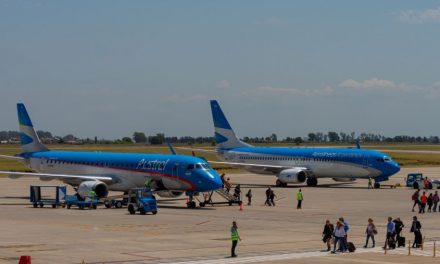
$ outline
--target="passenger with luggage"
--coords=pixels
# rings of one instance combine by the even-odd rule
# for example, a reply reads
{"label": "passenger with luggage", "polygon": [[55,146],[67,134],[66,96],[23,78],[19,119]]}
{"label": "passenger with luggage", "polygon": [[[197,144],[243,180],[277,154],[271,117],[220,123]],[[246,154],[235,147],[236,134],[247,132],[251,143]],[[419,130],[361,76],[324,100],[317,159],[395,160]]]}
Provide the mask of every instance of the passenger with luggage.
{"label": "passenger with luggage", "polygon": [[416,216],[413,216],[413,221],[411,227],[410,232],[414,233],[415,236],[414,241],[412,246],[413,248],[417,247],[421,247],[422,243],[422,235],[420,230],[421,228],[421,223],[418,221]]}
{"label": "passenger with luggage", "polygon": [[334,229],[333,223],[332,225],[329,220],[326,220],[326,221],[322,234],[323,238],[323,242],[327,244],[327,251],[330,251],[331,249],[331,239],[333,235]]}
{"label": "passenger with luggage", "polygon": [[249,189],[246,195],[246,196],[248,200],[248,204],[246,205],[251,205],[252,199],[252,191],[253,190]]}
{"label": "passenger with luggage", "polygon": [[396,247],[395,240],[395,223],[391,220],[393,220],[392,217],[388,217],[387,229],[386,238],[385,244],[383,248],[385,249],[388,245],[388,248],[393,249]]}
{"label": "passenger with luggage", "polygon": [[234,192],[234,197],[236,201],[241,201],[241,185],[239,184],[235,187]]}
{"label": "passenger with luggage", "polygon": [[343,251],[344,251],[343,249],[344,247],[346,251],[348,247],[348,232],[350,228],[348,222],[342,217],[340,217],[339,220],[343,226],[345,233],[345,235],[342,241],[343,241],[343,247],[340,246],[340,250]]}
{"label": "passenger with luggage", "polygon": [[412,199],[414,202],[412,210],[413,213],[414,211],[414,209],[417,204],[420,208],[420,200],[419,198],[420,194],[420,190],[417,190],[417,192],[416,190],[412,196]]}
{"label": "passenger with luggage", "polygon": [[345,252],[346,250],[346,246],[344,240],[346,233],[344,229],[344,225],[339,221],[338,221],[334,230],[334,248],[332,252],[330,253],[336,253],[336,247],[339,242],[339,247],[341,248],[341,252]]}
{"label": "passenger with luggage", "polygon": [[371,237],[373,245],[372,246],[374,249],[375,245],[375,235],[377,234],[377,230],[376,227],[373,222],[373,219],[369,218],[368,221],[368,225],[367,225],[365,233],[366,233],[366,242],[364,246],[365,249],[366,247],[367,249],[369,240]]}
{"label": "passenger with luggage", "polygon": [[428,208],[427,212],[432,212],[433,201],[433,197],[432,193],[430,193],[427,199]]}
{"label": "passenger with luggage", "polygon": [[265,205],[271,206],[270,197],[271,191],[272,193],[271,187],[268,187],[268,188],[265,193],[266,194],[266,198]]}
{"label": "passenger with luggage", "polygon": [[[436,212],[437,211],[437,207],[440,199],[438,193],[438,191],[435,191],[435,194],[433,196],[433,212]],[[440,210],[439,211],[440,213]]]}
{"label": "passenger with luggage", "polygon": [[427,202],[427,197],[425,192],[424,191],[420,199],[419,211],[419,215],[421,213],[425,213],[425,210]]}
{"label": "passenger with luggage", "polygon": [[275,206],[275,198],[276,196],[273,190],[272,189],[269,195],[270,203],[273,205],[271,206]]}
{"label": "passenger with luggage", "polygon": [[400,218],[399,217],[393,220],[393,221],[395,225],[396,239],[397,243],[397,247],[405,246],[405,237],[402,237],[401,234],[404,227],[404,225]]}

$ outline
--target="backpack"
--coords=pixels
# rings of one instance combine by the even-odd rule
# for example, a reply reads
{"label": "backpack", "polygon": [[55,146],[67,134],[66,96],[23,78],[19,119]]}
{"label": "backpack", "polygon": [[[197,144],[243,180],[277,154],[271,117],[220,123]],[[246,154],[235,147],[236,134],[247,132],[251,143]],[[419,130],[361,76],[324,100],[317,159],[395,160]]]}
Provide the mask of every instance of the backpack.
{"label": "backpack", "polygon": [[412,200],[414,201],[418,199],[418,195],[417,192],[412,195]]}

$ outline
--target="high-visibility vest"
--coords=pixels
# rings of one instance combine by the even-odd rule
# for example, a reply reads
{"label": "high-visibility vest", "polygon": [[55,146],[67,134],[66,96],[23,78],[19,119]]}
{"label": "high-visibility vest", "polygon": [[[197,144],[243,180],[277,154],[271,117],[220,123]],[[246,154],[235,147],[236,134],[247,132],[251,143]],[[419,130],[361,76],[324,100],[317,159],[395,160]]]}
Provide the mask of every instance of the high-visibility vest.
{"label": "high-visibility vest", "polygon": [[96,192],[92,190],[92,191],[89,192],[90,199],[91,198],[95,198],[96,194]]}
{"label": "high-visibility vest", "polygon": [[237,228],[233,227],[231,227],[231,240],[233,241],[237,241],[239,238],[238,232]]}
{"label": "high-visibility vest", "polygon": [[297,200],[303,200],[303,197],[302,192],[298,192],[297,195]]}

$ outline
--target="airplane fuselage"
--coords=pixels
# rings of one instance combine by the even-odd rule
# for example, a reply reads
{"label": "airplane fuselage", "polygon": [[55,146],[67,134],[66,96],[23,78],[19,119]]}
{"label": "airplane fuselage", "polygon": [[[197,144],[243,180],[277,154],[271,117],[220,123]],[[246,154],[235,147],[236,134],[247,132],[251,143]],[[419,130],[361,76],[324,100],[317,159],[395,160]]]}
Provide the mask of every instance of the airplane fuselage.
{"label": "airplane fuselage", "polygon": [[[114,179],[112,183],[108,184],[109,190],[118,191],[126,191],[132,188],[145,186],[145,181],[151,179],[162,184],[167,190],[200,192],[215,189],[221,187],[221,181],[218,175],[204,160],[195,157],[175,155],[151,154],[114,153],[104,152],[86,152],[64,151],[43,151],[26,154],[25,158],[29,167],[39,172],[58,174],[85,175],[90,176],[108,176]],[[81,183],[82,179],[63,179],[64,182],[73,185],[77,185]],[[187,168],[192,165],[192,169]]]}
{"label": "airplane fuselage", "polygon": [[[224,160],[232,162],[267,165],[275,165],[285,167],[304,167],[312,171],[316,178],[347,178],[351,179],[360,178],[374,178],[377,182],[387,180],[389,176],[399,171],[400,167],[385,154],[375,151],[364,149],[319,148],[291,148],[269,147],[239,147],[230,149],[219,149],[221,156]],[[262,174],[273,174],[273,172],[263,167],[250,166],[245,168],[249,171]]]}

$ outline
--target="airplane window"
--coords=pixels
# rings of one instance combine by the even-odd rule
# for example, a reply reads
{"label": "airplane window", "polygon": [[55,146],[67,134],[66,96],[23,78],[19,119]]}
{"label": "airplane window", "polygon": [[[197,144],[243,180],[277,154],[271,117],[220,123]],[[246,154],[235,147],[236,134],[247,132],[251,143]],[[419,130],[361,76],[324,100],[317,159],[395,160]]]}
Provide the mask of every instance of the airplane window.
{"label": "airplane window", "polygon": [[200,165],[203,167],[203,168],[208,170],[212,168],[208,165],[210,164],[204,163]]}
{"label": "airplane window", "polygon": [[194,164],[190,164],[187,166],[187,170],[191,170],[194,169]]}

